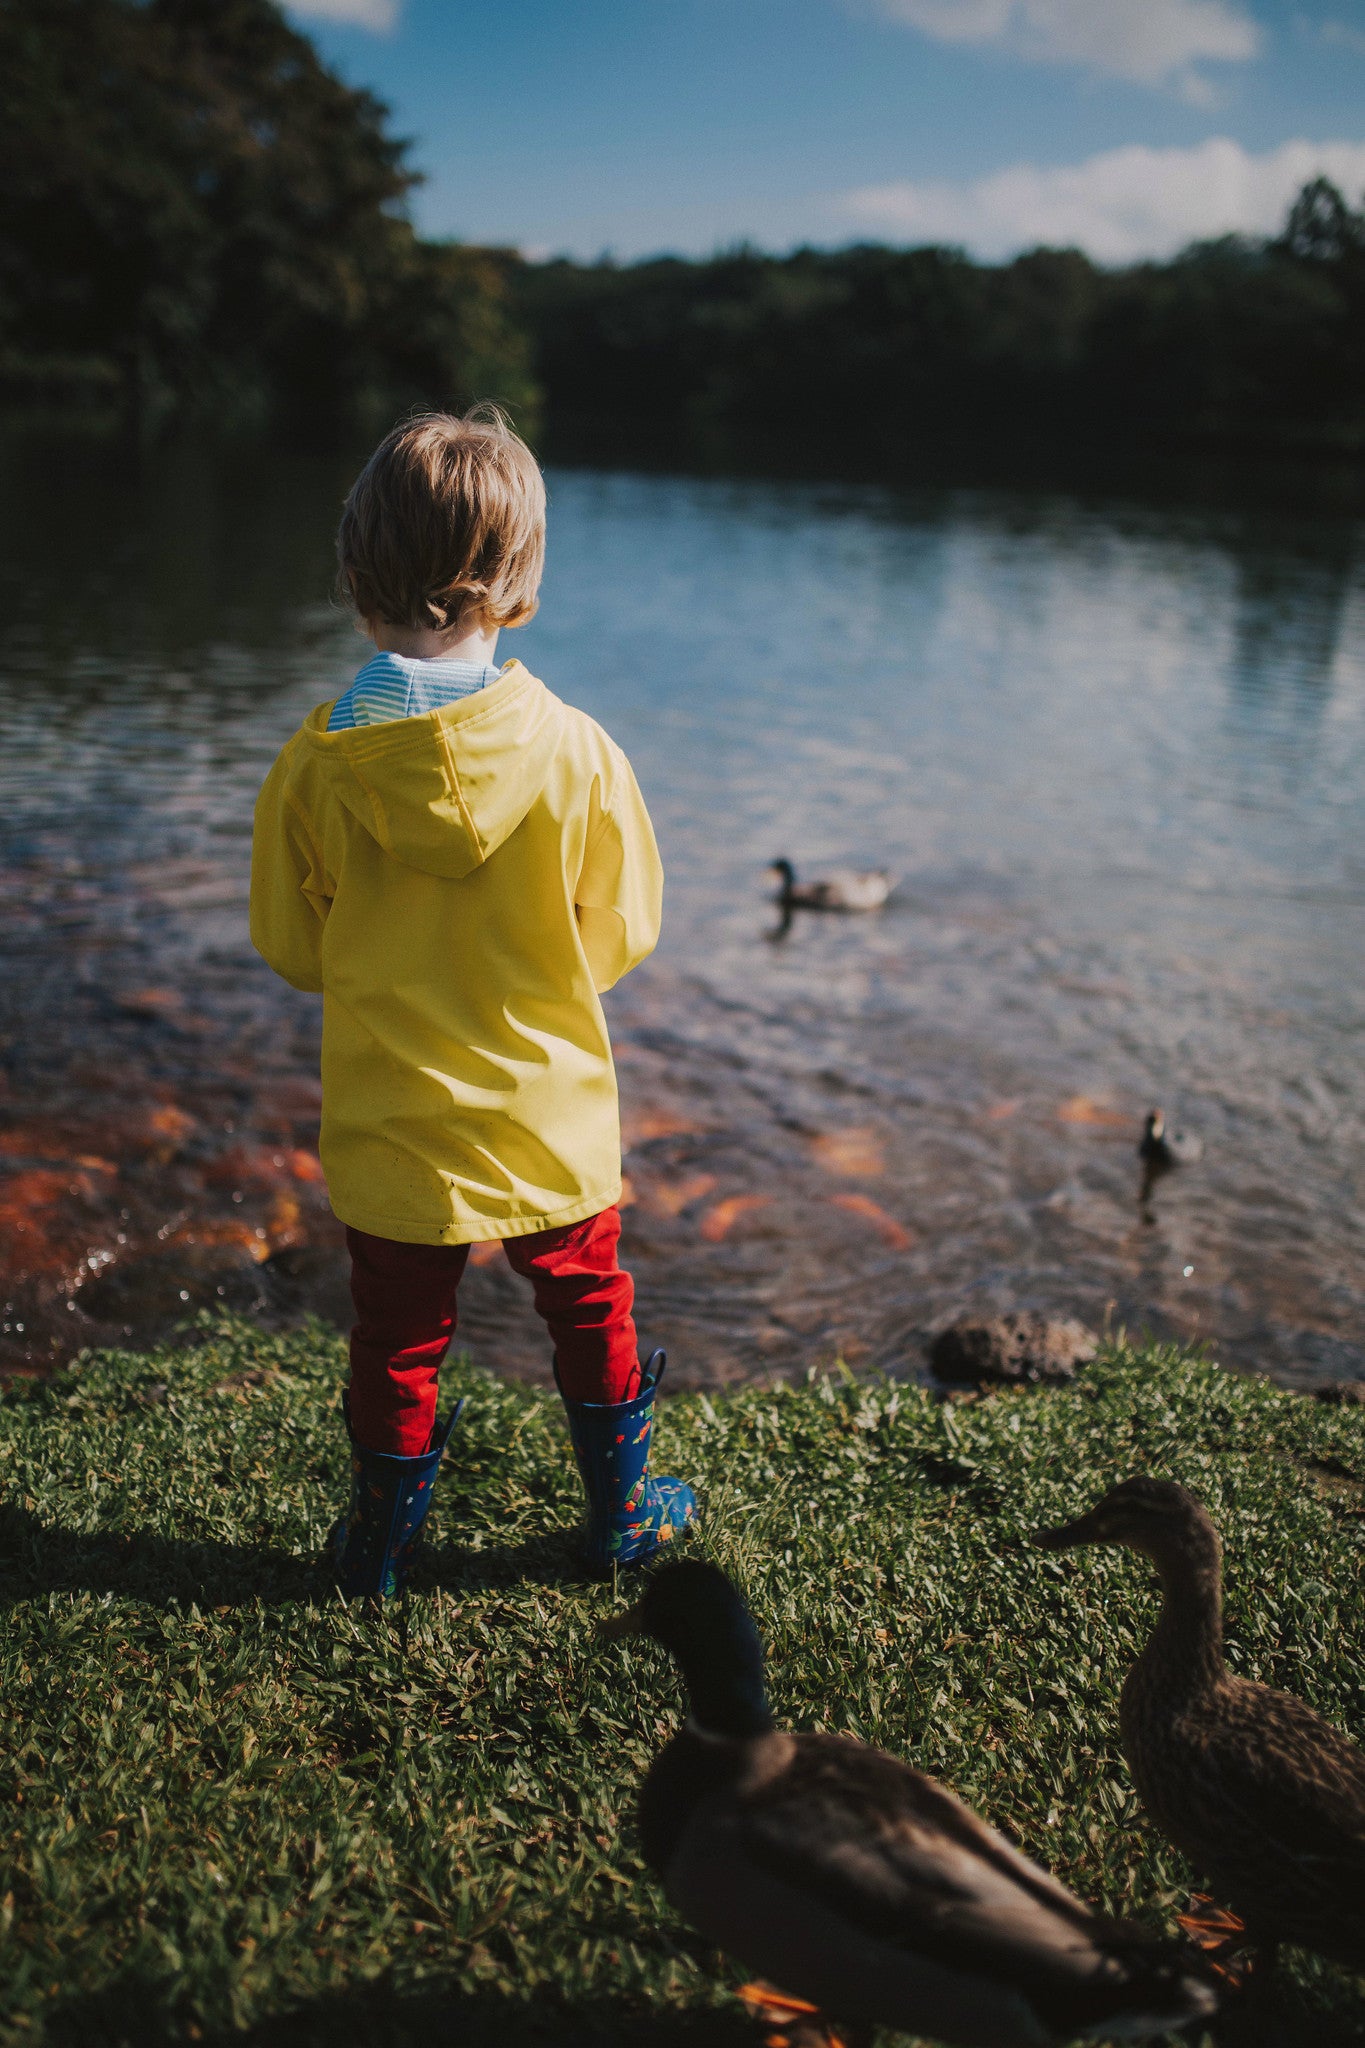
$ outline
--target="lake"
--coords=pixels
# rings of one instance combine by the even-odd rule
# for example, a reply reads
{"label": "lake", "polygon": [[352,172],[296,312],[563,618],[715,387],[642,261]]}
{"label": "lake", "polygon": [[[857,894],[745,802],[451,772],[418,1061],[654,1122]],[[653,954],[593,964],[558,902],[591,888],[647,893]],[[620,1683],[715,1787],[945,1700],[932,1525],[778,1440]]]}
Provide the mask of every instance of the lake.
{"label": "lake", "polygon": [[[1153,507],[1041,493],[860,488],[552,471],[549,563],[540,616],[500,645],[604,723],[630,754],[655,817],[669,877],[659,953],[608,999],[619,1054],[629,1185],[624,1227],[644,1342],[668,1346],[679,1383],[703,1384],[831,1362],[921,1373],[926,1336],[959,1314],[1025,1306],[1207,1343],[1225,1363],[1303,1385],[1364,1375],[1365,529],[1351,520]],[[344,1266],[316,1160],[318,1004],[277,984],[248,946],[245,913],[252,799],[271,758],[313,704],[344,689],[364,651],[330,596],[331,537],[351,460],[178,448],[147,456],[31,432],[0,447],[0,780],[5,971],[0,996],[0,1221],[6,1256],[0,1361],[34,1370],[86,1343],[139,1339],[207,1306],[345,1319]],[[514,1372],[546,1371],[545,1347],[525,1296],[493,1247],[477,1251],[462,1292],[462,1337],[482,1362]],[[884,911],[777,920],[766,864],[780,854],[814,875],[833,863],[889,867],[899,880]],[[1141,1195],[1136,1139],[1154,1105],[1202,1140],[1204,1154]]]}

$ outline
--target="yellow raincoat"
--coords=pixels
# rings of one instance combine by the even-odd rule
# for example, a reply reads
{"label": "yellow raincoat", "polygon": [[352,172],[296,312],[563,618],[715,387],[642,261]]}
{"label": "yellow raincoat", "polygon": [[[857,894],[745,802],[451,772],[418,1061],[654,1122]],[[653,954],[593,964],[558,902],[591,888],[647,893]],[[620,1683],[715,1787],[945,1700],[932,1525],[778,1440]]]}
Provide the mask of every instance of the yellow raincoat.
{"label": "yellow raincoat", "polygon": [[329,703],[315,710],[277,758],[256,804],[251,891],[251,939],[268,963],[296,988],[323,992],[321,1155],[333,1208],[342,1221],[382,1237],[419,1244],[514,1237],[583,1220],[620,1199],[620,1139],[616,1080],[600,995],[654,949],[659,931],[663,875],[648,814],[626,757],[604,731],[515,662],[489,687],[425,715],[328,733]]}

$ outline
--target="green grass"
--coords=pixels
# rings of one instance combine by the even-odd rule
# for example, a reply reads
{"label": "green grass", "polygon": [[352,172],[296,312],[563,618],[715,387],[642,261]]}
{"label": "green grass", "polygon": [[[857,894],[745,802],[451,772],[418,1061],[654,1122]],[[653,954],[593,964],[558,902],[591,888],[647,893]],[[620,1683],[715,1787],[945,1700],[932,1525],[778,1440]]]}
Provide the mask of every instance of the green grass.
{"label": "green grass", "polygon": [[[446,1381],[471,1397],[438,1492],[429,1546],[411,1601],[375,1621],[327,1597],[311,1565],[344,1490],[340,1342],[316,1329],[280,1338],[228,1322],[202,1326],[188,1351],[94,1356],[47,1385],[12,1385],[0,1400],[5,1506],[0,1515],[0,2039],[6,2043],[581,2041],[721,2044],[749,2039],[729,1991],[740,1977],[673,1917],[638,1863],[630,1814],[646,1761],[679,1717],[676,1677],[652,1645],[598,1645],[612,1589],[578,1582],[570,1544],[578,1497],[556,1400],[455,1366]],[[1145,1825],[1116,1744],[1116,1694],[1156,1609],[1149,1571],[1128,1553],[1038,1554],[1022,1542],[1032,1525],[1077,1511],[1113,1479],[1140,1468],[1186,1481],[1214,1512],[1227,1542],[1229,1659],[1239,1671],[1293,1688],[1357,1737],[1365,1736],[1365,1412],[1317,1405],[1169,1352],[1114,1349],[1070,1389],[940,1406],[917,1388],[839,1379],[665,1402],[659,1431],[666,1464],[702,1488],[710,1551],[743,1582],[770,1645],[775,1710],[791,1725],[848,1730],[911,1757],[949,1782],[1087,1897],[1169,1926],[1191,1875]],[[1292,1958],[1287,2040],[1365,2040],[1359,1985],[1309,1958]]]}

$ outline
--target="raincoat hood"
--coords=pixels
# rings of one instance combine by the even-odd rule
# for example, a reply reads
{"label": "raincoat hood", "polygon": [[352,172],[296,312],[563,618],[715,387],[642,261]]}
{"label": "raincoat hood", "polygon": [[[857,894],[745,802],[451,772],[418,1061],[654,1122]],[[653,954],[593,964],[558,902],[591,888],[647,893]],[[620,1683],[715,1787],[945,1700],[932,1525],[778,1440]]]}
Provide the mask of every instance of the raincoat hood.
{"label": "raincoat hood", "polygon": [[566,707],[518,662],[494,683],[435,712],[329,734],[326,728],[332,705],[322,704],[306,721],[299,737],[332,794],[384,851],[406,866],[443,879],[462,879],[483,863],[524,820],[544,788],[562,738]]}

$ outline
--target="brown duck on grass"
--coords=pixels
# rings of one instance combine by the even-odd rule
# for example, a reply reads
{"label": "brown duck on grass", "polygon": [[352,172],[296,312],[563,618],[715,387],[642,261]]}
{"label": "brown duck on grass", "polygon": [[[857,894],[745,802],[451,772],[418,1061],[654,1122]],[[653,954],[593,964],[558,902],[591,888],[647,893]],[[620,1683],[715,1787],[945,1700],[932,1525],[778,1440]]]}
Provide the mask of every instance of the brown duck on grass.
{"label": "brown duck on grass", "polygon": [[1159,1572],[1164,1596],[1158,1625],[1124,1684],[1119,1708],[1123,1745],[1136,1787],[1157,1826],[1191,1859],[1245,1923],[1251,1938],[1272,1950],[1280,1940],[1307,1947],[1356,1969],[1365,1969],[1365,1753],[1296,1697],[1229,1673],[1221,1649],[1221,1540],[1202,1504],[1181,1486],[1140,1475],[1117,1485],[1088,1513],[1062,1527],[1038,1532],[1035,1542],[1051,1549],[1098,1543],[1127,1545],[1149,1556]]}
{"label": "brown duck on grass", "polygon": [[967,2048],[1039,2048],[1077,2038],[1134,2039],[1165,2032],[1213,2011],[1217,1999],[1198,1969],[1158,1938],[1103,1919],[1016,1850],[939,1784],[901,1761],[849,1737],[776,1731],[765,1699],[762,1647],[745,1605],[722,1571],[699,1560],[660,1569],[635,1607],[605,1627],[607,1635],[645,1634],[666,1647],[680,1665],[691,1703],[687,1722],[655,1759],[645,1782],[639,1816],[644,1852],[676,1910],[727,1953],[820,2011],[859,2027],[882,2025]]}

